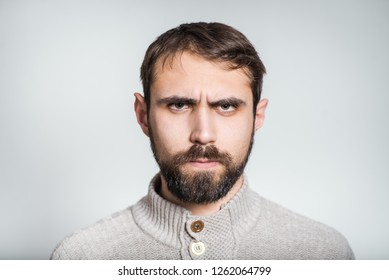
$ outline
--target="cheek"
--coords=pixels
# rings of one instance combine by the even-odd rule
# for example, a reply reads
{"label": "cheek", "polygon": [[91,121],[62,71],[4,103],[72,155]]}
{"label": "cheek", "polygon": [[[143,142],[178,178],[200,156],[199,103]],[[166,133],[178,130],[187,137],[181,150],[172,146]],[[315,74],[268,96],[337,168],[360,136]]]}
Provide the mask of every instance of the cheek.
{"label": "cheek", "polygon": [[227,120],[221,127],[224,129],[219,130],[219,137],[218,139],[221,145],[224,145],[221,148],[231,153],[233,157],[239,158],[243,158],[246,154],[250,143],[253,131],[253,116],[247,116],[233,121]]}
{"label": "cheek", "polygon": [[185,137],[187,134],[187,128],[184,124],[178,123],[178,119],[169,118],[160,113],[157,118],[151,116],[150,123],[152,130],[154,141],[159,153],[163,154],[167,154],[171,155],[176,153],[185,149],[188,145],[185,146]]}

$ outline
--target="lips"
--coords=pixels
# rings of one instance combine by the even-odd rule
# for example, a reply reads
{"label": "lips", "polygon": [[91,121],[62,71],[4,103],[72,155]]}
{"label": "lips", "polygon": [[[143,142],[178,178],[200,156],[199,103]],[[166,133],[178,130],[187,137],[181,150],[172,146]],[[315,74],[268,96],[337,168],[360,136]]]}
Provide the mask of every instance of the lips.
{"label": "lips", "polygon": [[190,165],[195,166],[193,167],[204,168],[210,168],[216,166],[219,162],[215,160],[209,159],[197,159],[193,161],[189,161]]}
{"label": "lips", "polygon": [[180,152],[175,155],[171,161],[177,168],[184,165],[192,166],[196,166],[200,168],[206,168],[211,167],[216,165],[220,165],[227,166],[232,164],[232,158],[230,154],[226,152],[220,152],[214,145],[204,147],[200,145],[193,145],[186,151]]}
{"label": "lips", "polygon": [[217,162],[217,160],[205,158],[198,158],[200,159],[191,160],[191,162],[207,163],[208,162]]}

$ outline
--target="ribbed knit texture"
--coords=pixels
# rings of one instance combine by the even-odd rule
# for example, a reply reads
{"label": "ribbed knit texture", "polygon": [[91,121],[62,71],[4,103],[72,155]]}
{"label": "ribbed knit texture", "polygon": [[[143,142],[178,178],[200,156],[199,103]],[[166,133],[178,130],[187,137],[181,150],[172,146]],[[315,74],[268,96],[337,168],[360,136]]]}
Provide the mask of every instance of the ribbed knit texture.
{"label": "ribbed knit texture", "polygon": [[[354,255],[348,243],[343,236],[333,229],[320,223],[299,215],[261,197],[249,188],[245,177],[243,185],[237,194],[217,212],[208,216],[193,216],[189,211],[162,198],[155,190],[155,186],[160,184],[160,177],[157,173],[150,184],[148,195],[131,207],[102,220],[87,228],[79,231],[66,238],[60,243],[52,254],[51,259],[231,259],[353,259]],[[197,257],[190,249],[191,242],[202,242],[205,246],[205,252]],[[204,224],[204,229],[199,232],[192,232],[191,223],[200,219]]]}

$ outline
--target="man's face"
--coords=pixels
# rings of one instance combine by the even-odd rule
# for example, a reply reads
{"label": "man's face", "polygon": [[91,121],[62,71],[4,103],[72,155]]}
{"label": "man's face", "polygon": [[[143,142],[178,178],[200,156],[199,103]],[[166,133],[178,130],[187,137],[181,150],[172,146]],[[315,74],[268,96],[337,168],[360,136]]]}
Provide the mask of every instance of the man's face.
{"label": "man's face", "polygon": [[183,202],[202,204],[216,201],[225,196],[242,174],[251,148],[254,129],[253,98],[249,79],[241,69],[235,70],[229,70],[224,63],[211,62],[197,56],[185,52],[181,55],[177,55],[171,64],[167,63],[163,66],[157,63],[156,76],[151,88],[151,95],[148,117],[148,128],[154,155],[160,167],[162,175],[166,182],[169,191]]}

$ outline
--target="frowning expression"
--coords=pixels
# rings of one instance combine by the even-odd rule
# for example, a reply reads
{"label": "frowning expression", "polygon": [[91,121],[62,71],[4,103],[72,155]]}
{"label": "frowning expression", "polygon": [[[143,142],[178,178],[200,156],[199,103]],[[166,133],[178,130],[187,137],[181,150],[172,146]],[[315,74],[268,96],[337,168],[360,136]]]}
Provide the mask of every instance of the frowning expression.
{"label": "frowning expression", "polygon": [[[255,126],[255,116],[253,112],[253,96],[249,78],[243,69],[230,69],[226,63],[209,61],[199,56],[186,52],[175,56],[170,63],[157,63],[155,71],[155,78],[151,87],[150,102],[147,117],[148,128],[143,130],[150,136],[155,157],[161,168],[163,177],[181,177],[181,183],[175,182],[179,186],[182,182],[189,183],[179,189],[189,189],[189,194],[200,188],[202,193],[214,190],[215,194],[218,188],[224,188],[221,194],[205,199],[204,194],[202,201],[199,197],[192,202],[203,203],[218,199],[228,191],[241,175],[247,160]],[[231,186],[222,186],[227,180]],[[223,179],[231,175],[235,178]],[[172,175],[172,169],[178,172]],[[180,194],[175,195],[185,200]]]}

